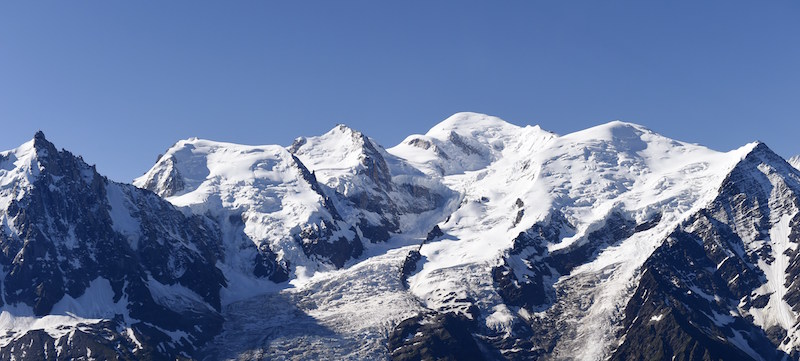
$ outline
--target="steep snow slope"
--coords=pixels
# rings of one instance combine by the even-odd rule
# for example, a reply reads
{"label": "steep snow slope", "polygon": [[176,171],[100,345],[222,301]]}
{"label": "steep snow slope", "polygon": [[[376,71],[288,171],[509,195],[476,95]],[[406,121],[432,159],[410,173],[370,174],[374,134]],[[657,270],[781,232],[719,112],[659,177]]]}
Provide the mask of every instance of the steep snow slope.
{"label": "steep snow slope", "polygon": [[343,221],[335,207],[322,190],[314,177],[297,158],[281,146],[249,146],[195,139],[176,142],[149,172],[134,181],[135,185],[158,193],[177,206],[190,208],[193,213],[208,215],[219,222],[223,231],[225,261],[223,265],[227,277],[241,279],[244,284],[233,284],[226,296],[227,301],[251,294],[247,291],[269,286],[253,281],[251,276],[269,277],[275,281],[284,281],[290,268],[296,277],[306,277],[314,272],[342,267],[346,261],[361,254],[362,244],[354,229]]}
{"label": "steep snow slope", "polygon": [[793,156],[787,160],[789,164],[798,169],[800,169],[800,155],[796,155],[794,156]]}

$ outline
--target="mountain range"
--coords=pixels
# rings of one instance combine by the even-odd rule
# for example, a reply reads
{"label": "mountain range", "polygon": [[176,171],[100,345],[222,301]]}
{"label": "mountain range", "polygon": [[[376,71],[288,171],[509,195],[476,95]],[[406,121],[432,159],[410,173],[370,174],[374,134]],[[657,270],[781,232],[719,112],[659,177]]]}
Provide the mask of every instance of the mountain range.
{"label": "mountain range", "polygon": [[284,359],[419,360],[799,360],[800,348],[800,156],[785,160],[758,141],[725,153],[668,138],[639,125],[616,121],[561,136],[534,126],[521,127],[488,115],[458,112],[421,135],[412,135],[388,150],[360,132],[339,124],[324,135],[298,138],[289,146],[250,146],[192,138],[171,145],[149,171],[129,184],[113,182],[68,150],[59,150],[40,132],[17,148],[0,154],[0,359],[239,360]]}

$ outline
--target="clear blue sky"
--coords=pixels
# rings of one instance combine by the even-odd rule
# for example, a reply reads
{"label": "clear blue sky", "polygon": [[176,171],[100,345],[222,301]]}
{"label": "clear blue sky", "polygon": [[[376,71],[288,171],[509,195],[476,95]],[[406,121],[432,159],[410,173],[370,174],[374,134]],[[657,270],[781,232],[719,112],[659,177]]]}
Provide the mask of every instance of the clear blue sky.
{"label": "clear blue sky", "polygon": [[758,138],[785,157],[800,152],[800,1],[318,1],[3,1],[0,11],[0,149],[10,149],[31,138],[38,128],[53,142],[80,155],[114,180],[128,181],[149,169],[158,155],[176,141],[190,136],[250,144],[289,144],[296,136],[321,134],[338,123],[346,123],[390,147],[411,133],[421,133],[456,111],[474,111],[496,115],[517,124],[536,124],[561,134],[617,119],[642,124],[667,136],[727,151]]}

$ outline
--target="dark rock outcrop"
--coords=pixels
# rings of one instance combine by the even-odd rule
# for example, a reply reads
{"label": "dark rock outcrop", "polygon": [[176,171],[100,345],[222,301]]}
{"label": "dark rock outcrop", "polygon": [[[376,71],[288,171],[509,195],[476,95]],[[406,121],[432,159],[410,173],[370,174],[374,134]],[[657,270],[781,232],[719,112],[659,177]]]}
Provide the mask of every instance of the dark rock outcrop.
{"label": "dark rock outcrop", "polygon": [[[44,331],[30,331],[0,349],[0,354],[33,357],[31,353],[44,352],[60,345],[64,347],[60,353],[49,353],[42,359],[79,357],[90,351],[103,358],[136,359],[150,352],[158,359],[173,359],[181,355],[191,355],[195,348],[212,338],[222,327],[220,289],[227,284],[221,272],[215,265],[220,256],[219,233],[208,220],[200,217],[188,217],[150,191],[112,182],[99,175],[94,168],[66,151],[59,151],[38,132],[33,141],[34,165],[38,171],[31,184],[19,184],[27,189],[23,195],[12,200],[0,214],[11,226],[0,231],[0,264],[3,268],[2,293],[7,304],[29,306],[37,317],[50,314],[54,306],[66,296],[76,300],[88,292],[96,292],[107,283],[113,296],[101,308],[120,303],[125,315],[117,314],[116,320],[76,328],[68,339],[51,337]],[[162,290],[182,288],[195,295],[195,299],[180,299]],[[173,332],[185,334],[181,339],[172,339]],[[77,313],[77,317],[92,318],[90,314]]]}

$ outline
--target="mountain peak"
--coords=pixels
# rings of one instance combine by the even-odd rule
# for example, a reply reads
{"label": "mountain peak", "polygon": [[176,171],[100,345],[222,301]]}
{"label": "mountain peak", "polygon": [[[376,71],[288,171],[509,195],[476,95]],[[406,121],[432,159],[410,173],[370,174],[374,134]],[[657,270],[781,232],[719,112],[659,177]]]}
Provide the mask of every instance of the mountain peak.
{"label": "mountain peak", "polygon": [[288,149],[292,153],[300,156],[308,152],[313,152],[320,149],[323,153],[333,154],[337,153],[341,154],[360,153],[371,150],[373,147],[369,138],[361,132],[353,129],[344,124],[338,124],[329,131],[319,136],[305,137],[298,137]]}
{"label": "mountain peak", "polygon": [[43,132],[40,130],[34,134],[33,142],[33,146],[35,150],[36,148],[38,156],[44,156],[49,153],[40,154],[43,150],[46,152],[56,152],[57,150],[54,144],[47,140]]}
{"label": "mountain peak", "polygon": [[626,128],[630,128],[647,129],[643,126],[635,123],[623,121],[616,119],[618,120],[613,120],[603,124],[597,125],[600,127],[605,127],[620,128],[618,127]]}
{"label": "mountain peak", "polygon": [[336,126],[326,133],[317,138],[323,139],[328,138],[333,138],[339,136],[344,136],[346,140],[352,139],[352,140],[361,142],[365,142],[365,135],[361,132],[350,127],[344,124],[337,124]]}
{"label": "mountain peak", "polygon": [[22,170],[29,169],[37,169],[30,174],[39,175],[39,167],[34,165],[38,164],[44,166],[49,164],[49,157],[58,155],[58,151],[54,144],[48,141],[45,137],[43,131],[37,131],[32,139],[11,150],[0,152],[0,161],[7,161],[5,165],[0,164],[0,166],[8,168],[18,168]]}
{"label": "mountain peak", "polygon": [[345,124],[341,123],[339,123],[327,133],[335,132],[352,133],[359,133],[359,132],[350,127]]}
{"label": "mountain peak", "polygon": [[632,123],[615,120],[606,123],[568,134],[564,135],[561,139],[581,144],[593,144],[598,142],[606,144],[611,146],[618,151],[629,151],[636,152],[644,150],[653,144],[660,144],[665,148],[685,144],[656,133],[646,127]]}
{"label": "mountain peak", "polygon": [[790,164],[794,167],[800,170],[800,155],[795,155],[788,159],[789,164]]}
{"label": "mountain peak", "polygon": [[593,128],[602,129],[608,129],[608,130],[620,133],[623,132],[634,132],[641,133],[658,134],[642,125],[630,122],[619,120],[613,120],[603,124],[599,125]]}
{"label": "mountain peak", "polygon": [[446,137],[452,132],[460,133],[463,135],[471,135],[479,132],[483,132],[488,130],[511,129],[517,129],[519,127],[500,118],[481,113],[467,112],[460,112],[452,115],[436,125],[429,130],[425,135],[437,137],[442,136]]}
{"label": "mountain peak", "polygon": [[655,134],[653,131],[643,126],[633,123],[618,120],[614,120],[609,122],[575,132],[566,136],[580,135],[587,136],[591,138],[604,139],[611,139],[617,137],[625,137],[638,136],[646,133]]}
{"label": "mountain peak", "polygon": [[777,154],[762,141],[754,141],[739,148],[743,160],[750,158],[754,159],[777,166],[777,165],[786,166],[790,169],[794,167],[790,160],[786,160]]}

